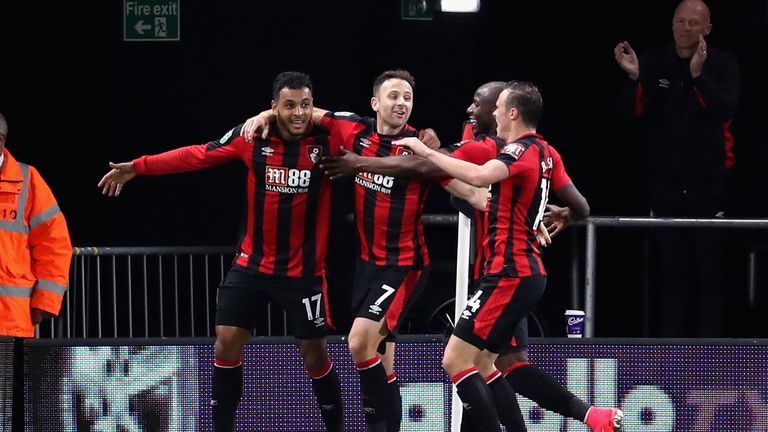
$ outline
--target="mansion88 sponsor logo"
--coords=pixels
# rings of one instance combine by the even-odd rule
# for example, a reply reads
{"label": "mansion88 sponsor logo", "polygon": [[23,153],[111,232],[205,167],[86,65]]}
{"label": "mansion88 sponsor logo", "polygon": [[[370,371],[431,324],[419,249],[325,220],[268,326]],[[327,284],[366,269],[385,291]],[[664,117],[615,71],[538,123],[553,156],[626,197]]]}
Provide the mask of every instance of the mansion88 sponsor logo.
{"label": "mansion88 sponsor logo", "polygon": [[307,193],[311,180],[311,170],[267,165],[265,171],[265,188],[269,191],[294,194],[299,193]]}
{"label": "mansion88 sponsor logo", "polygon": [[361,172],[356,175],[355,182],[367,188],[377,192],[382,192],[387,194],[391,194],[394,183],[395,177],[378,174],[374,174],[367,172]]}

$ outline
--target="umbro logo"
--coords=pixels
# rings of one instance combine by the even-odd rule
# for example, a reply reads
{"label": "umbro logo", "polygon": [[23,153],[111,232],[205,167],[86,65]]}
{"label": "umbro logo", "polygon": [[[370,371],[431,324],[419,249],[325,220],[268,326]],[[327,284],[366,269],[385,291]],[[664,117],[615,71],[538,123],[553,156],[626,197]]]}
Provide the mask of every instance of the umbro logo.
{"label": "umbro logo", "polygon": [[262,155],[266,156],[270,156],[274,153],[274,149],[271,149],[273,148],[266,146],[268,147],[263,147],[261,148],[262,152]]}
{"label": "umbro logo", "polygon": [[662,78],[658,80],[659,87],[665,88],[669,88],[670,82],[670,81],[664,78]]}
{"label": "umbro logo", "polygon": [[368,139],[364,138],[361,138],[360,141],[360,145],[367,148],[368,147],[369,147],[371,143]]}

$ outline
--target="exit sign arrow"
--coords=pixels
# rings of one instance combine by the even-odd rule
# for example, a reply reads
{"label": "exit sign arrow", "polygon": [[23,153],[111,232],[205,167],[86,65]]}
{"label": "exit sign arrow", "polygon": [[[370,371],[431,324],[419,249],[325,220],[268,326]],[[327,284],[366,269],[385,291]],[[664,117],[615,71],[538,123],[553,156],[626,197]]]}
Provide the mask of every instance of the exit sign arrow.
{"label": "exit sign arrow", "polygon": [[151,25],[147,24],[144,24],[143,20],[139,20],[134,27],[135,30],[141,35],[143,35],[145,30],[147,30],[151,29]]}
{"label": "exit sign arrow", "polygon": [[180,41],[180,0],[123,0],[123,41]]}

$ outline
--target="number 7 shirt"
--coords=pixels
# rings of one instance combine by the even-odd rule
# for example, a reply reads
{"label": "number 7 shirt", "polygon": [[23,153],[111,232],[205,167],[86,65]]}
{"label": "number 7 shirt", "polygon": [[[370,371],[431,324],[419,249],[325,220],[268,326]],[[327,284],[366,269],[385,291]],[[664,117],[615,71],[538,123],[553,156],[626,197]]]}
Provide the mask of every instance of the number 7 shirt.
{"label": "number 7 shirt", "polygon": [[[356,228],[361,260],[377,265],[411,266],[419,268],[430,264],[421,219],[431,181],[420,178],[395,177],[368,173],[358,173],[355,177],[355,212]],[[361,156],[376,157],[405,155],[408,151],[402,147],[392,145],[392,141],[407,137],[415,137],[419,133],[408,124],[397,135],[385,135],[377,133],[375,118],[361,117],[347,112],[325,113],[320,125],[329,130],[334,141],[339,140],[345,148]]]}

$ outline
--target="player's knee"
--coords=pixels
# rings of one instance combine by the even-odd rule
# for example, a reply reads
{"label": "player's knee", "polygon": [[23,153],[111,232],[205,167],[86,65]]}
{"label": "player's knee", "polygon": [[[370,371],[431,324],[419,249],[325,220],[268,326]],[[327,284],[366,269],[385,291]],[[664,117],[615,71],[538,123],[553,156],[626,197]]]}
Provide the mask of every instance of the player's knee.
{"label": "player's knee", "polygon": [[215,358],[219,360],[230,361],[235,361],[241,359],[244,345],[238,338],[232,337],[220,336],[216,338],[215,347]]}
{"label": "player's knee", "polygon": [[447,350],[443,357],[442,361],[442,365],[447,374],[452,377],[458,373],[465,369],[463,363],[460,359],[450,353]]}
{"label": "player's knee", "polygon": [[354,360],[359,361],[365,360],[368,358],[362,358],[369,354],[368,345],[368,341],[364,334],[356,333],[350,333],[348,343],[349,350]]}
{"label": "player's knee", "polygon": [[526,363],[528,362],[527,351],[520,351],[503,355],[498,358],[495,363],[497,369],[504,371],[515,364]]}
{"label": "player's knee", "polygon": [[215,357],[217,360],[230,361],[234,361],[239,360],[242,356],[242,349],[237,349],[236,347],[217,343],[215,349]]}
{"label": "player's knee", "polygon": [[328,362],[328,355],[322,344],[312,343],[314,344],[299,344],[299,350],[304,362],[305,368],[309,371],[315,371],[324,368]]}

